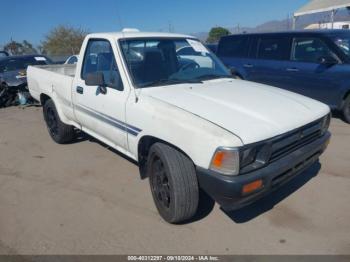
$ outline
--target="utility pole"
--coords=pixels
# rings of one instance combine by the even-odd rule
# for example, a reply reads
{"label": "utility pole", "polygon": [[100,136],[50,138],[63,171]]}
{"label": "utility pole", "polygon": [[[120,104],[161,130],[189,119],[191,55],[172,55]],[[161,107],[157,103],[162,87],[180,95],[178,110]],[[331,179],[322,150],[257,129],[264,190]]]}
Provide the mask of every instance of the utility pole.
{"label": "utility pole", "polygon": [[330,23],[331,21],[331,29],[334,29],[334,22],[335,14],[336,12],[334,8],[331,12],[330,21],[331,19]]}
{"label": "utility pole", "polygon": [[174,28],[170,20],[168,23],[168,30],[170,33],[174,32]]}
{"label": "utility pole", "polygon": [[297,18],[293,13],[292,27],[293,30],[297,29],[296,28],[296,22]]}

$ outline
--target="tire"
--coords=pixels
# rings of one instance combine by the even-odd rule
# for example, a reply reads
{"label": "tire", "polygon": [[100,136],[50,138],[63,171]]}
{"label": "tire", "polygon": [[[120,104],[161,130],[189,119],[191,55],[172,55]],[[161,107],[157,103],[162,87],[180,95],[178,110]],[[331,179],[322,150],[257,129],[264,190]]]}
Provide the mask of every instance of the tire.
{"label": "tire", "polygon": [[183,222],[193,217],[197,211],[199,199],[199,190],[197,178],[194,165],[190,159],[182,153],[175,149],[163,143],[156,143],[151,147],[148,159],[147,168],[153,199],[160,215],[166,221],[173,224]]}
{"label": "tire", "polygon": [[0,108],[5,107],[7,107],[8,97],[9,99],[8,94],[8,90],[7,90],[8,88],[6,84],[4,83],[2,84],[0,84]]}
{"label": "tire", "polygon": [[51,137],[56,143],[61,144],[65,144],[73,141],[74,139],[74,129],[72,126],[64,124],[60,119],[55,106],[54,102],[50,99],[44,104],[43,109],[44,118],[47,125],[48,130]]}
{"label": "tire", "polygon": [[342,107],[342,112],[343,120],[348,123],[350,123],[350,95],[348,95],[344,102],[343,109]]}

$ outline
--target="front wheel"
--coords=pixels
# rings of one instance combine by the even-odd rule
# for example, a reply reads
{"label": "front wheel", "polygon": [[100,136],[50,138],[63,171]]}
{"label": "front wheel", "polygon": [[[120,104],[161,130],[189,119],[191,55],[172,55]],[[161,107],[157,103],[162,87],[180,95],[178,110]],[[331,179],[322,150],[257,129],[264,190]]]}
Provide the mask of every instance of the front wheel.
{"label": "front wheel", "polygon": [[345,122],[350,123],[350,95],[348,95],[344,102],[343,109],[342,108],[342,113],[344,121],[347,121]]}
{"label": "front wheel", "polygon": [[182,153],[168,145],[161,143],[156,143],[151,147],[148,159],[148,174],[153,198],[156,206],[160,214],[164,220],[170,223],[179,223],[187,220],[194,216],[198,208],[199,194],[198,183],[194,165],[190,159]]}
{"label": "front wheel", "polygon": [[44,104],[43,109],[44,118],[47,125],[48,130],[51,137],[56,143],[61,144],[69,143],[69,142],[73,141],[74,137],[74,129],[72,126],[64,124],[60,119],[55,106],[54,102],[50,99]]}

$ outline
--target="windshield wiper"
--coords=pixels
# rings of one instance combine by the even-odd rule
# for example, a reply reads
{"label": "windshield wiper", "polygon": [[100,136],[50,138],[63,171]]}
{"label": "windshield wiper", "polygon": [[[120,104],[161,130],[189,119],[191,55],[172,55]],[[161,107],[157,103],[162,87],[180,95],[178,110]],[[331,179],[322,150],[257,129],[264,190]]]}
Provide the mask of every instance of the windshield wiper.
{"label": "windshield wiper", "polygon": [[203,82],[198,79],[166,79],[163,79],[155,81],[154,82],[143,85],[140,87],[150,87],[154,86],[169,85],[177,84],[192,83],[201,83]]}
{"label": "windshield wiper", "polygon": [[207,75],[203,75],[196,78],[198,80],[210,80],[224,78],[235,78],[231,75],[221,75],[209,74],[205,74]]}

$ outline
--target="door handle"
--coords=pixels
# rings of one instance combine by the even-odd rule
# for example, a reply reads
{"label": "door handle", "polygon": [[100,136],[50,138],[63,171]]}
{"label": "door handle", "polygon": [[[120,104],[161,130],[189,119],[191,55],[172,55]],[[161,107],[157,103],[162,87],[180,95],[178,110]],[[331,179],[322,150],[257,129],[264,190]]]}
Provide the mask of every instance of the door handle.
{"label": "door handle", "polygon": [[246,68],[250,68],[255,67],[251,64],[244,64],[243,66]]}
{"label": "door handle", "polygon": [[300,70],[297,68],[287,68],[286,71],[291,72],[297,72]]}
{"label": "door handle", "polygon": [[80,94],[83,94],[84,90],[84,88],[80,86],[77,86],[76,88],[76,92]]}

